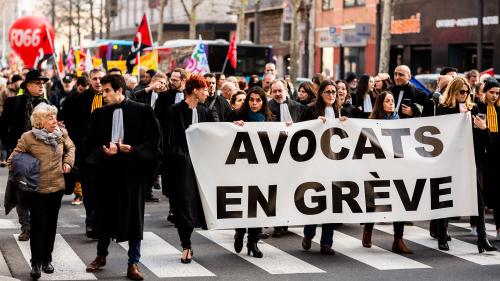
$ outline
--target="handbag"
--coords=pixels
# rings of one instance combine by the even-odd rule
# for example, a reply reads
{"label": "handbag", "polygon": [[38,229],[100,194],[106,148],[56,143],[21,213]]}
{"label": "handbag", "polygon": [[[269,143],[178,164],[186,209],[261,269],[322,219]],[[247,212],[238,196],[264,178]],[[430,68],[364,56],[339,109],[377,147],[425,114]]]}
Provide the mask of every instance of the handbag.
{"label": "handbag", "polygon": [[29,153],[20,153],[13,156],[12,161],[12,171],[9,175],[9,180],[12,180],[18,187],[21,191],[30,193],[39,192],[40,165],[40,161]]}

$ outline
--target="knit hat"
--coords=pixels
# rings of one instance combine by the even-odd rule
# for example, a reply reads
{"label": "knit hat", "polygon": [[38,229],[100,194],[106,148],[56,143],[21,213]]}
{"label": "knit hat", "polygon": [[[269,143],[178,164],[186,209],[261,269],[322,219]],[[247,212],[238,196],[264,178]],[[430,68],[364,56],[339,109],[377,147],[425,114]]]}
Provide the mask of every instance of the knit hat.
{"label": "knit hat", "polygon": [[357,79],[357,75],[355,73],[351,72],[350,71],[347,75],[345,80],[349,83],[355,79]]}
{"label": "knit hat", "polygon": [[485,79],[484,84],[483,92],[485,92],[485,93],[492,88],[496,87],[500,87],[500,83],[494,78],[492,77],[488,77],[490,78]]}

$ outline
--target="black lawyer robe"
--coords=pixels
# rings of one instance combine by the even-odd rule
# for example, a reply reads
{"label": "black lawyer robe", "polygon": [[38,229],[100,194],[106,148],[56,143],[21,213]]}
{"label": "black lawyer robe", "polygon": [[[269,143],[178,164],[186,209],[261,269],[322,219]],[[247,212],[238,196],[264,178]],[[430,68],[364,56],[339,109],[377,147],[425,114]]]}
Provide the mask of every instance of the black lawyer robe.
{"label": "black lawyer robe", "polygon": [[[302,119],[302,114],[304,114],[306,107],[299,103],[293,100],[287,98],[284,102],[284,103],[288,105],[289,111],[293,122],[298,122]],[[273,99],[272,98],[269,102],[269,106],[272,114],[273,120],[273,121],[280,122],[285,122],[281,120],[280,119],[280,104]]]}
{"label": "black lawyer robe", "polygon": [[[120,105],[108,106],[94,110],[89,123],[89,129],[84,141],[84,156],[86,168],[94,175],[96,180],[93,186],[95,195],[96,205],[93,230],[98,237],[110,237],[118,242],[130,240],[139,240],[143,238],[145,195],[147,185],[151,180],[160,151],[161,134],[158,123],[150,107],[125,99]],[[108,146],[111,139],[113,112],[117,107],[121,107],[123,111],[124,136],[123,143],[132,146],[132,153],[123,153],[119,151],[117,155],[106,156],[103,150],[102,145]]]}
{"label": "black lawyer robe", "polygon": [[[175,224],[177,228],[182,227],[206,227],[206,224],[200,198],[195,174],[187,144],[185,131],[192,123],[192,112],[185,100],[173,105],[169,108],[164,135],[165,158],[164,161],[166,168],[167,176],[166,185],[168,185],[170,204],[171,209],[175,215]],[[211,116],[204,105],[199,104],[196,108],[198,115],[198,122],[211,122]]]}

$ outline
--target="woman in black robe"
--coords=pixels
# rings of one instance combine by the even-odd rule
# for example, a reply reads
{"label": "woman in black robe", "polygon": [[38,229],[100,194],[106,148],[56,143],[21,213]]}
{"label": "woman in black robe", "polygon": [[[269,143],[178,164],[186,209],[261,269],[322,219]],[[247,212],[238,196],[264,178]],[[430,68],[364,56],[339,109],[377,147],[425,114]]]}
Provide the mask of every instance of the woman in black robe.
{"label": "woman in black robe", "polygon": [[[485,220],[484,216],[485,208],[483,196],[483,184],[484,165],[486,158],[485,149],[491,141],[490,134],[486,121],[479,117],[481,114],[477,106],[471,100],[470,94],[471,88],[466,79],[460,77],[456,77],[451,81],[443,95],[442,100],[436,111],[436,115],[444,115],[458,113],[464,113],[471,112],[474,126],[473,131],[473,142],[476,166],[477,182],[477,196],[478,206],[477,229],[477,245],[479,253],[486,251],[495,251],[498,249],[491,245],[486,236],[485,225]],[[437,219],[438,249],[448,251],[449,247],[447,239],[448,218]]]}
{"label": "woman in black robe", "polygon": [[[262,122],[271,121],[272,118],[265,92],[261,87],[256,86],[248,90],[248,94],[241,108],[235,111],[228,117],[228,121],[233,122],[237,125],[243,126],[245,122]],[[258,249],[257,244],[262,228],[248,228],[248,239],[247,243],[248,255],[252,254],[254,257],[261,258],[263,257],[263,253]],[[236,229],[234,247],[235,251],[238,253],[242,250],[243,244],[243,240],[246,229],[244,228]]]}
{"label": "woman in black robe", "polygon": [[191,236],[195,227],[201,227],[206,228],[206,224],[197,185],[197,181],[187,145],[185,130],[191,125],[200,122],[210,122],[212,118],[203,104],[208,96],[207,85],[203,76],[193,75],[186,81],[185,90],[185,100],[171,106],[168,111],[164,135],[164,146],[165,150],[164,155],[167,177],[166,184],[171,192],[170,197],[170,207],[174,214],[174,223],[177,228],[183,250],[181,258],[181,263],[190,263],[193,253],[191,246]]}

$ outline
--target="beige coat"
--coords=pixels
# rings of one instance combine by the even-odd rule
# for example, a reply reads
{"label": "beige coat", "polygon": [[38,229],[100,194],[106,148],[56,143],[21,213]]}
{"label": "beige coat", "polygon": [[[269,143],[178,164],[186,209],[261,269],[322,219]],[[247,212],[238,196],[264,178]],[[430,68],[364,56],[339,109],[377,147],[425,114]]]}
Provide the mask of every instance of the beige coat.
{"label": "beige coat", "polygon": [[57,154],[54,153],[54,147],[41,141],[36,139],[34,134],[30,131],[24,133],[18,141],[17,145],[7,161],[8,166],[11,171],[12,167],[12,157],[19,153],[27,152],[31,154],[36,158],[40,160],[40,168],[39,191],[41,193],[52,193],[65,189],[65,183],[63,173],[63,164],[65,163],[73,167],[75,155],[75,146],[68,136],[67,131],[63,129],[64,135],[59,139],[57,150]]}

